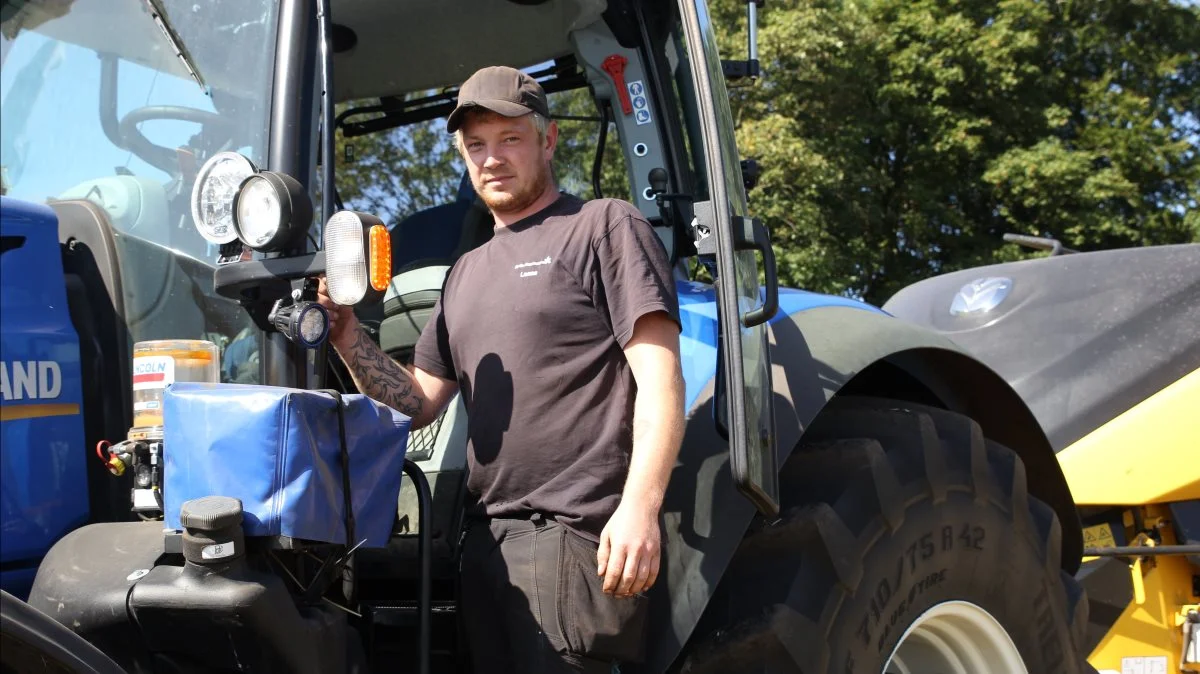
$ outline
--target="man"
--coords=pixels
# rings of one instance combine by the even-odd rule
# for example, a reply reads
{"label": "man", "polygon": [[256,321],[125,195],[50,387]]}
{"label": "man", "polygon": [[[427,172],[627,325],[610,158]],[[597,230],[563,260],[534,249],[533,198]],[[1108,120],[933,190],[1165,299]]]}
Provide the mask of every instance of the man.
{"label": "man", "polygon": [[483,68],[464,83],[448,123],[476,190],[495,218],[494,238],[463,256],[448,274],[442,298],[418,342],[411,371],[390,360],[359,328],[352,312],[320,297],[334,318],[330,339],[364,393],[413,417],[415,429],[434,420],[458,389],[468,411],[468,523],[461,552],[462,612],[476,672],[611,672],[614,663],[637,661],[643,653],[646,610],[644,592],[654,585],[660,570],[659,510],[681,440],[684,414],[677,299],[668,260],[654,231],[631,204],[609,199],[586,202],[558,191],[550,170],[559,130],[549,117],[545,93],[534,79],[510,67]]}

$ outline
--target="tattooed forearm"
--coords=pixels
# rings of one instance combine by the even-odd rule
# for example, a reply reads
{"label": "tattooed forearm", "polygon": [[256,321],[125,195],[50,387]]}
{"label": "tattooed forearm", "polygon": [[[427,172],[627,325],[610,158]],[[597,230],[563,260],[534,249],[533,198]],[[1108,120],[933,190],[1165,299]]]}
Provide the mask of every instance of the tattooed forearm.
{"label": "tattooed forearm", "polygon": [[350,348],[338,351],[346,363],[360,392],[373,399],[390,406],[411,417],[419,427],[423,409],[428,407],[425,398],[411,373],[381,351],[378,346],[360,329],[355,332],[355,338]]}

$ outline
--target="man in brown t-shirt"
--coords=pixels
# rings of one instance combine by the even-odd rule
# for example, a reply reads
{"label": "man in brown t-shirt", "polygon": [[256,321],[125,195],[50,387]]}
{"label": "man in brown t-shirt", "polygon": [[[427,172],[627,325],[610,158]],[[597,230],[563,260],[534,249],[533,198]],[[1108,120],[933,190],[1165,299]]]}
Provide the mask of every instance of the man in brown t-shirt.
{"label": "man in brown t-shirt", "polygon": [[644,593],[655,583],[660,565],[659,509],[681,440],[684,415],[677,298],[668,258],[653,229],[631,204],[611,199],[585,201],[559,192],[550,171],[557,135],[541,86],[528,75],[505,66],[480,69],[461,87],[458,104],[448,121],[476,190],[496,219],[493,239],[459,259],[448,274],[442,298],[418,342],[411,372],[385,356],[359,328],[351,310],[334,306],[322,289],[321,300],[334,316],[330,340],[348,366],[361,391],[412,416],[414,429],[432,421],[460,389],[468,415],[468,525],[461,549],[462,613],[476,672],[610,671],[613,663],[637,661],[642,655],[646,610]]}

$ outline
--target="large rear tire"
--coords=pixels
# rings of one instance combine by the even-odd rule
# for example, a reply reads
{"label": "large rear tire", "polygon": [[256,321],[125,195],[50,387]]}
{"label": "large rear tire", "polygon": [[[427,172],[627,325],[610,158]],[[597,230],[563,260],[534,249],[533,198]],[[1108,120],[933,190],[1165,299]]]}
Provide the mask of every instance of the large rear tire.
{"label": "large rear tire", "polygon": [[813,674],[1022,671],[1032,674],[1075,674],[1086,671],[1083,634],[1088,610],[1082,588],[1061,569],[1061,527],[1052,509],[1027,493],[1024,465],[1013,451],[985,438],[979,426],[963,415],[898,401],[848,398],[833,400],[820,415],[782,471],[783,515],[778,522],[756,526],[743,541],[698,627],[682,666],[683,672],[781,672]]}

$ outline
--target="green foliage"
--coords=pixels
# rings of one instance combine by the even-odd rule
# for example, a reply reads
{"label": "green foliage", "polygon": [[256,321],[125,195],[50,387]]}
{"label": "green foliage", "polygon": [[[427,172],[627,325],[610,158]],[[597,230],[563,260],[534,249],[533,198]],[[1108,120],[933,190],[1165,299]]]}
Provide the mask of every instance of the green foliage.
{"label": "green foliage", "polygon": [[[599,136],[599,113],[586,88],[550,95],[551,115],[558,120],[559,136],[554,163],[555,174],[561,189],[584,198],[592,198],[594,194],[592,176]],[[610,123],[605,142],[600,175],[601,196],[630,200],[629,181],[614,124]],[[577,117],[590,119],[563,119],[563,117]]]}
{"label": "green foliage", "polygon": [[[730,89],[741,156],[758,158],[763,173],[749,205],[771,228],[783,283],[818,291],[851,294],[879,304],[906,284],[943,271],[1042,254],[1002,242],[1005,231],[1055,237],[1070,247],[1084,250],[1200,240],[1200,8],[1163,0],[794,0],[769,3],[759,16],[759,45],[764,77],[753,86]],[[453,200],[464,166],[440,120],[338,142],[338,184],[347,205],[376,212],[392,222],[416,210]],[[585,89],[551,95],[553,115],[586,118],[561,121],[555,174],[564,189],[591,198],[599,114]],[[724,58],[745,58],[745,0],[710,0]],[[625,165],[611,124],[600,179],[604,196],[630,197]]]}
{"label": "green foliage", "polygon": [[[454,145],[453,136],[445,132],[445,119],[435,120],[347,139],[341,132],[336,137],[336,180],[339,193],[346,207],[375,214],[390,226],[416,211],[454,201],[465,166]],[[338,106],[337,114],[346,109],[366,107],[376,104],[370,101],[357,101]],[[384,116],[380,114],[353,115],[349,121],[359,122]]]}
{"label": "green foliage", "polygon": [[[1200,10],[1158,0],[1134,2],[1006,0],[814,0],[772,4],[759,15],[759,43],[765,78],[755,85],[731,90],[742,154],[757,157],[764,170],[759,188],[751,193],[751,209],[768,222],[778,247],[782,275],[789,284],[881,302],[902,286],[941,271],[1033,255],[1000,239],[1008,231],[1056,237],[1072,248],[1091,249],[1200,240],[1200,119]],[[714,0],[714,12],[726,58],[744,58],[744,1]]]}
{"label": "green foliage", "polygon": [[[378,215],[390,225],[419,210],[454,201],[466,166],[456,149],[453,136],[445,131],[445,119],[433,120],[352,138],[339,133],[336,142],[337,159],[336,172],[339,192],[345,206]],[[554,165],[560,188],[585,198],[593,196],[592,172],[599,132],[599,114],[587,91],[582,89],[550,95],[552,117],[584,118],[558,120],[559,136]],[[601,186],[604,196],[629,199],[629,187],[614,125],[610,124],[601,169]],[[358,101],[338,106],[338,115],[345,109],[376,105],[371,101]],[[350,121],[359,122],[382,117],[382,112],[353,116]]]}

